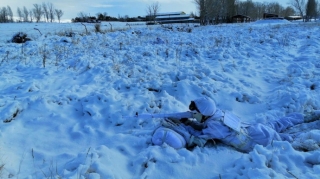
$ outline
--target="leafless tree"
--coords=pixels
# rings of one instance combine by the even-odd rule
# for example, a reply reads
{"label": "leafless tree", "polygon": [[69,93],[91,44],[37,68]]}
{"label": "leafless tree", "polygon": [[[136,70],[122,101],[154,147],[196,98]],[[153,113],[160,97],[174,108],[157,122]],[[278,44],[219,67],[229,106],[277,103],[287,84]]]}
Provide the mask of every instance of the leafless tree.
{"label": "leafless tree", "polygon": [[268,3],[266,2],[263,3],[259,2],[255,2],[251,0],[239,1],[241,0],[192,0],[197,6],[200,16],[200,24],[205,25],[215,23],[213,24],[221,23],[232,22],[232,17],[237,14],[249,16],[253,20],[261,19],[263,17],[263,13],[267,12],[268,13],[278,14],[279,16],[292,15],[292,8],[287,9],[285,8],[277,2]]}
{"label": "leafless tree", "polygon": [[34,17],[37,23],[38,22],[42,19],[41,18],[43,11],[42,13],[42,8],[41,4],[33,4],[34,7],[33,12]]}
{"label": "leafless tree", "polygon": [[82,12],[81,11],[78,15],[78,17],[82,20],[80,21],[84,22],[88,20],[88,15],[86,13]]}
{"label": "leafless tree", "polygon": [[222,22],[230,22],[233,15],[235,15],[236,11],[236,0],[194,0],[193,2],[196,4],[200,15],[200,23],[201,25],[205,25],[214,23],[216,24]]}
{"label": "leafless tree", "polygon": [[317,3],[318,7],[317,5],[317,14],[319,20],[320,16],[319,18],[320,13],[320,1],[318,0]]}
{"label": "leafless tree", "polygon": [[47,3],[47,5],[49,16],[50,22],[53,22],[54,21],[55,11],[54,7],[52,3]]}
{"label": "leafless tree", "polygon": [[29,12],[25,6],[24,5],[22,13],[23,17],[23,21],[26,22],[30,21],[29,20]]}
{"label": "leafless tree", "polygon": [[295,14],[295,10],[291,7],[286,7],[288,8],[285,8],[282,14],[282,16],[286,17],[291,16]]}
{"label": "leafless tree", "polygon": [[13,22],[13,14],[12,10],[10,6],[7,6],[7,8],[8,18],[9,22]]}
{"label": "leafless tree", "polygon": [[263,15],[266,11],[267,4],[266,3],[256,2],[255,5],[255,12],[254,16],[249,16],[253,19],[251,20],[258,20],[263,18]]}
{"label": "leafless tree", "polygon": [[159,13],[160,8],[160,4],[157,2],[156,2],[148,6],[147,7],[146,11],[147,13],[147,19],[154,22],[155,24],[156,22],[156,17],[157,13]]}
{"label": "leafless tree", "polygon": [[199,14],[202,14],[202,18],[200,15],[200,20],[202,25],[212,24],[215,20],[215,23],[218,23],[218,19],[219,20],[222,13],[223,12],[221,0],[206,0],[202,2],[201,3],[201,11],[203,11]]}
{"label": "leafless tree", "polygon": [[2,8],[0,8],[0,21],[1,23],[5,23],[8,22],[8,13],[6,8],[4,7]]}
{"label": "leafless tree", "polygon": [[47,22],[49,22],[49,11],[46,3],[42,3],[43,15]]}
{"label": "leafless tree", "polygon": [[30,22],[33,22],[34,14],[33,16],[33,11],[31,10],[29,10]]}
{"label": "leafless tree", "polygon": [[206,25],[206,8],[205,4],[206,0],[194,0],[194,2],[196,5],[198,9],[200,18],[200,25]]}
{"label": "leafless tree", "polygon": [[60,24],[61,17],[64,15],[62,14],[64,14],[62,10],[55,9],[55,13]]}
{"label": "leafless tree", "polygon": [[17,13],[19,18],[19,22],[21,22],[23,18],[23,14],[22,10],[18,7],[17,9]]}
{"label": "leafless tree", "polygon": [[314,0],[308,0],[306,7],[306,21],[310,21],[312,18],[316,19],[317,13],[317,2]]}
{"label": "leafless tree", "polygon": [[291,0],[290,2],[291,6],[293,6],[299,13],[302,18],[304,18],[305,1],[306,0]]}
{"label": "leafless tree", "polygon": [[[254,19],[256,15],[256,9],[258,5],[257,3],[257,5],[253,2],[250,0],[251,1],[247,1],[239,2],[237,6],[237,10],[238,14],[249,16]],[[266,8],[265,6],[264,8]],[[265,11],[264,9],[263,11]]]}
{"label": "leafless tree", "polygon": [[269,13],[281,15],[281,14],[284,9],[278,2],[272,2],[267,4],[267,9]]}
{"label": "leafless tree", "polygon": [[246,15],[250,17],[251,17],[252,20],[257,20],[262,18],[263,17],[263,13],[267,13],[276,14],[280,16],[280,17],[284,17],[288,16],[293,15],[295,14],[294,10],[290,7],[285,8],[277,2],[273,2],[269,3],[265,2],[264,3],[258,2],[253,2],[250,0],[246,1],[238,2],[237,5],[237,13],[242,15]]}

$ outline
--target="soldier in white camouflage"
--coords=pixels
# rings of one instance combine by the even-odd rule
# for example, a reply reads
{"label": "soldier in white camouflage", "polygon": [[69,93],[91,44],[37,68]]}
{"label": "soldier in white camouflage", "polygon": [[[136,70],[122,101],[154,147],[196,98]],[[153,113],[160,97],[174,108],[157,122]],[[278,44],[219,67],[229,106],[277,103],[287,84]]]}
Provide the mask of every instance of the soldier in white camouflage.
{"label": "soldier in white camouflage", "polygon": [[245,124],[241,122],[240,118],[230,112],[217,109],[214,101],[207,97],[203,97],[190,102],[189,108],[191,111],[182,113],[174,113],[162,122],[161,126],[156,129],[152,137],[152,142],[156,145],[161,145],[165,143],[170,146],[177,149],[187,147],[191,147],[196,146],[203,147],[208,140],[218,140],[227,145],[232,146],[238,150],[244,152],[248,152],[252,150],[256,144],[266,146],[274,140],[281,141],[283,140],[291,142],[293,140],[290,134],[283,133],[285,130],[298,124],[310,122],[320,119],[320,111],[318,110],[314,111],[308,115],[304,115],[300,113],[292,113],[276,121],[265,124],[258,123],[256,124]]}

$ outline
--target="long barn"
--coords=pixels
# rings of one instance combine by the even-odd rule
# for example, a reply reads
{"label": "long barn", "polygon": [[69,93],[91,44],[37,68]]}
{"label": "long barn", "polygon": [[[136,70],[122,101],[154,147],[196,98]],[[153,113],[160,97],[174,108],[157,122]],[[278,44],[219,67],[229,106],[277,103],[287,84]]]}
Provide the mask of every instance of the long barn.
{"label": "long barn", "polygon": [[[152,24],[156,23],[160,24],[177,23],[191,23],[195,21],[195,19],[188,14],[187,14],[182,11],[180,12],[175,12],[161,13],[157,13],[155,16],[155,20],[153,21],[148,21],[147,24]],[[149,16],[145,17],[148,19]]]}

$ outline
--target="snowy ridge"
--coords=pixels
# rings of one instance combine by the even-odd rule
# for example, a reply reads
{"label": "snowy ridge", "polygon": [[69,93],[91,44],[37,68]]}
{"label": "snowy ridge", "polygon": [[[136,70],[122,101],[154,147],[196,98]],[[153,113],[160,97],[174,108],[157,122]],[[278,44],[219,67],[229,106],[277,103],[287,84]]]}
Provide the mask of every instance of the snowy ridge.
{"label": "snowy ridge", "polygon": [[[265,122],[274,120],[290,112],[307,112],[320,107],[320,45],[319,24],[314,23],[306,24],[285,23],[272,25],[242,24],[196,27],[163,28],[158,26],[148,27],[138,26],[130,29],[102,34],[93,32],[89,35],[83,35],[83,26],[67,24],[62,25],[54,24],[49,28],[44,24],[37,25],[44,35],[32,30],[33,24],[16,27],[9,25],[8,30],[4,30],[4,25],[0,24],[0,32],[5,35],[0,38],[0,122],[0,163],[5,164],[2,174],[3,178],[117,178],[276,178],[316,178],[320,172],[319,148],[311,152],[295,151],[288,142],[276,142],[266,147],[258,146],[248,154],[242,153],[220,143],[210,143],[204,148],[196,148],[192,151],[184,149],[176,150],[167,146],[152,146],[151,136],[161,119],[139,120],[127,120],[121,117],[138,113],[167,113],[187,110],[190,100],[205,95],[215,100],[219,108],[232,111],[246,122]],[[34,40],[24,44],[15,44],[7,42],[15,32],[29,28],[26,33]],[[302,139],[310,139],[310,143],[319,146],[319,129],[304,132]],[[55,32],[68,31],[70,26],[76,34],[72,37],[67,37]],[[88,24],[88,29],[93,29],[93,25]]]}

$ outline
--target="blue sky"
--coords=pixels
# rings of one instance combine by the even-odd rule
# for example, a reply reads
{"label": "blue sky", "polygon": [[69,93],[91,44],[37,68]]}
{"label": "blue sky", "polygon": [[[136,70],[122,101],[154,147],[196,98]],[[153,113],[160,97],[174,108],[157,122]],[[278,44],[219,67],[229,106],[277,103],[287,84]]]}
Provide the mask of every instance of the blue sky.
{"label": "blue sky", "polygon": [[[57,0],[53,1],[39,0],[0,0],[0,7],[9,5],[12,9],[13,12],[16,16],[17,9],[18,7],[23,8],[24,5],[28,9],[33,8],[33,4],[41,4],[44,2],[51,2],[55,7],[55,8],[63,10],[64,12],[62,19],[70,19],[76,17],[81,12],[92,15],[96,15],[96,13],[101,12],[101,13],[106,12],[111,16],[118,17],[118,15],[122,16],[127,15],[130,17],[142,16],[146,15],[146,10],[147,6],[155,2],[159,2],[160,6],[160,12],[168,12],[183,11],[187,13],[196,12],[196,6],[193,2],[193,0],[159,0],[155,1],[151,0]],[[254,0],[252,1],[269,2],[278,2],[284,5],[290,0],[282,0],[278,1],[272,0]]]}

